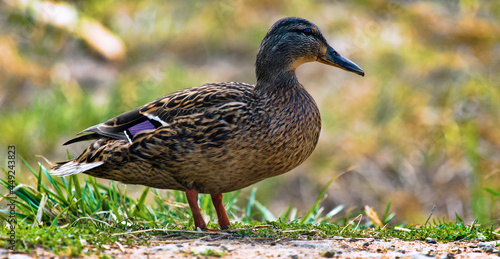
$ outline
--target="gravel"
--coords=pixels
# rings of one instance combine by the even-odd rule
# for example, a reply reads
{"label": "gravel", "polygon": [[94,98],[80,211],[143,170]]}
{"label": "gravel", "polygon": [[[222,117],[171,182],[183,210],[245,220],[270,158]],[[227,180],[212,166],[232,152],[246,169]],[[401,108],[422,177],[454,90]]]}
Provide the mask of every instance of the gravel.
{"label": "gravel", "polygon": [[[239,238],[224,239],[226,237],[209,237],[202,240],[164,240],[153,242],[147,246],[125,246],[125,252],[114,246],[99,255],[105,254],[110,257],[121,258],[215,258],[204,256],[209,251],[217,253],[223,258],[414,258],[418,259],[439,258],[498,258],[500,242],[457,242],[443,243],[424,241],[402,241],[398,239],[387,240],[365,239],[336,238],[313,240],[282,240]],[[7,257],[12,258],[53,257],[54,255],[47,251],[37,248],[31,255],[9,252]],[[96,254],[89,258],[99,258]]]}

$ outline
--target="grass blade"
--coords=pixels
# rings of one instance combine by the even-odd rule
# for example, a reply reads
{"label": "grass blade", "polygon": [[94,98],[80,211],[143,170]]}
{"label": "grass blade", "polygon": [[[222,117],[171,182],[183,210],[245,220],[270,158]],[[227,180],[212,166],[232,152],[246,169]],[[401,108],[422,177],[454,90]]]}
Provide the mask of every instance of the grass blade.
{"label": "grass blade", "polygon": [[321,221],[321,223],[325,223],[344,209],[344,205],[338,205],[328,213],[325,216]]}
{"label": "grass blade", "polygon": [[324,200],[324,197],[328,188],[333,182],[333,181],[337,179],[338,176],[335,176],[330,179],[322,189],[319,194],[315,202],[312,207],[308,210],[300,220],[299,222],[302,224],[306,223],[314,212],[318,209],[319,204]]}
{"label": "grass blade", "polygon": [[271,211],[269,210],[263,205],[260,202],[256,201],[255,202],[255,207],[261,212],[263,216],[263,220],[266,221],[276,221],[277,219]]}
{"label": "grass blade", "polygon": [[134,211],[132,215],[137,215],[140,211],[141,213],[142,208],[144,205],[145,200],[149,191],[150,187],[146,187],[142,193],[135,207]]}
{"label": "grass blade", "polygon": [[498,191],[496,191],[492,189],[488,188],[484,188],[484,190],[485,190],[489,193],[495,196],[500,197],[500,192]]}
{"label": "grass blade", "polygon": [[47,201],[48,196],[44,194],[42,194],[42,198],[37,212],[36,219],[35,223],[39,226],[43,226],[42,215],[43,217],[44,208]]}
{"label": "grass blade", "polygon": [[246,214],[249,219],[251,216],[252,207],[254,206],[255,202],[255,198],[257,190],[256,186],[255,188],[254,186],[250,195],[246,209]]}
{"label": "grass blade", "polygon": [[287,220],[286,219],[290,216],[290,212],[292,211],[292,202],[290,202],[287,208],[279,217],[279,218]]}
{"label": "grass blade", "polygon": [[84,206],[84,202],[82,198],[82,192],[80,184],[77,175],[73,174],[74,175],[70,175],[71,182],[73,183],[74,191],[75,196],[78,201],[78,204],[81,210],[83,211]]}

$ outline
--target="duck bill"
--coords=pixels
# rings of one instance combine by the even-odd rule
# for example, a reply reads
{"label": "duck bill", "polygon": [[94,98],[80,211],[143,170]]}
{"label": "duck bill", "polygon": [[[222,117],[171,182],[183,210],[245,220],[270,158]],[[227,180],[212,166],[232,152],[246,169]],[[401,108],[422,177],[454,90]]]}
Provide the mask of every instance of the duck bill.
{"label": "duck bill", "polygon": [[322,63],[340,68],[347,71],[352,72],[359,75],[364,76],[364,71],[356,64],[348,59],[343,57],[330,46],[328,46],[326,52],[323,56],[319,56],[317,60],[318,61]]}

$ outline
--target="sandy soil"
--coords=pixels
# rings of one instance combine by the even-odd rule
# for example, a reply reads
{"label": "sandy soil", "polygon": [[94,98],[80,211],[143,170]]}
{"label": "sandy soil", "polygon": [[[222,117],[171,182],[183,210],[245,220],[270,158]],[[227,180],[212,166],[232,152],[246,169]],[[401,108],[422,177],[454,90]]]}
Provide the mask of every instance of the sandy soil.
{"label": "sandy soil", "polygon": [[[118,243],[108,247],[104,254],[112,258],[216,258],[208,254],[215,254],[223,258],[437,258],[498,258],[500,254],[499,248],[500,242],[464,242],[460,241],[449,243],[434,243],[434,239],[427,242],[417,241],[403,241],[395,239],[389,240],[365,239],[354,239],[335,237],[330,239],[314,240],[278,240],[243,238],[239,238],[224,236],[207,236],[199,239],[151,241],[149,246],[124,246]],[[58,258],[52,254],[42,249],[36,249],[31,255],[9,252],[0,249],[0,258]],[[99,258],[95,254],[92,258]]]}

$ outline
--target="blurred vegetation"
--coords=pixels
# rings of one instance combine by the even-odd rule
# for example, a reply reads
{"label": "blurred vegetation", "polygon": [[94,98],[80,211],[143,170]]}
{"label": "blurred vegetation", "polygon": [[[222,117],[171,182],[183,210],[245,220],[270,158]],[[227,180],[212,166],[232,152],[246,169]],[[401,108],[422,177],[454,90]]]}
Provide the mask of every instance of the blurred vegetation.
{"label": "blurred vegetation", "polygon": [[[500,190],[500,132],[496,129],[500,123],[500,1],[421,1],[358,0],[354,1],[154,1],[85,1],[63,2],[1,0],[0,6],[0,165],[6,165],[7,145],[15,145],[17,152],[33,164],[44,161],[36,155],[42,155],[53,162],[66,159],[66,150],[76,157],[88,143],[63,147],[62,143],[84,129],[171,92],[209,82],[226,81],[255,82],[254,61],[259,44],[269,27],[278,19],[287,16],[300,16],[317,24],[332,46],[362,67],[367,74],[364,78],[319,64],[307,64],[298,69],[299,79],[315,98],[322,112],[323,128],[317,149],[307,162],[288,174],[261,182],[256,198],[278,215],[292,204],[304,211],[311,207],[325,182],[347,170],[327,190],[328,197],[322,202],[327,211],[344,204],[346,214],[368,205],[380,212],[391,202],[397,222],[424,223],[434,205],[438,206],[433,215],[455,219],[456,214],[466,221],[478,218],[481,223],[493,221],[497,226],[500,213],[499,196],[491,194]],[[29,181],[30,174],[19,160],[17,181]],[[250,195],[250,189],[241,192]]]}

